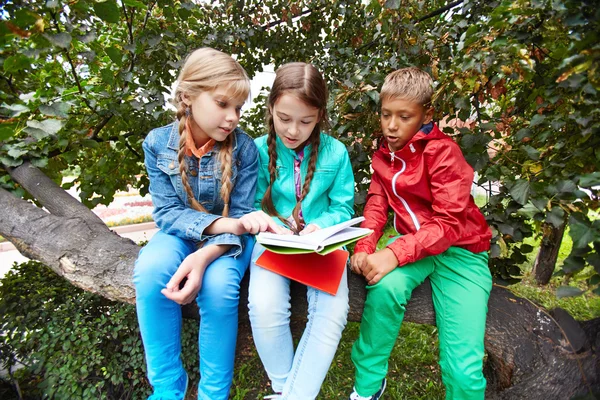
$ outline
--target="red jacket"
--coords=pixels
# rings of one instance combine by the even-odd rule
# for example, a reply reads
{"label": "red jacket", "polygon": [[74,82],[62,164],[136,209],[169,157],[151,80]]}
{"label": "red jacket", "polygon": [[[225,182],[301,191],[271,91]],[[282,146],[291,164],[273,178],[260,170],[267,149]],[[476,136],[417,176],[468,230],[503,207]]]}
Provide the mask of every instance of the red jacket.
{"label": "red jacket", "polygon": [[473,170],[466,161],[458,145],[434,124],[423,125],[419,132],[399,151],[392,153],[385,142],[374,154],[372,162],[373,174],[364,211],[365,220],[361,226],[375,230],[373,234],[359,241],[355,247],[355,252],[374,253],[387,221],[389,206],[394,212],[394,227],[401,237],[388,246],[395,253],[400,267],[426,257],[442,253],[451,246],[458,246],[475,253],[489,250],[492,233],[470,194],[474,175]]}

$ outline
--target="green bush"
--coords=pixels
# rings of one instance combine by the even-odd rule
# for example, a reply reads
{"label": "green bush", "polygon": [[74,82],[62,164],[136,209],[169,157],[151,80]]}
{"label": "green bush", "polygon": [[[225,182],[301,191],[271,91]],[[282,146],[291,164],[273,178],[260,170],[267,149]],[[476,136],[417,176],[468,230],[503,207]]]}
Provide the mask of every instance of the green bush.
{"label": "green bush", "polygon": [[[0,361],[5,369],[12,371],[19,363],[25,366],[12,376],[14,385],[17,380],[25,397],[96,399],[118,399],[139,398],[149,395],[151,388],[147,381],[144,355],[134,306],[110,301],[73,286],[44,265],[32,261],[15,266],[0,282],[0,313],[3,317],[0,326]],[[191,377],[198,377],[197,335],[198,329],[196,320],[184,323],[183,342],[184,360]]]}

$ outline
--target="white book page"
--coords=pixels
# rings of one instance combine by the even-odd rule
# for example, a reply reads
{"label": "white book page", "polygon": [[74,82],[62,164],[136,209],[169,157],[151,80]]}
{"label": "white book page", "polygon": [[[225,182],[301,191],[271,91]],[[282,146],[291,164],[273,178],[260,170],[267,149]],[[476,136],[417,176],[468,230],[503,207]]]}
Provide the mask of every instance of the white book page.
{"label": "white book page", "polygon": [[[260,243],[278,245],[270,241],[277,241],[280,246],[286,246],[285,242],[298,248],[297,244],[302,243],[313,246],[308,249],[315,249],[321,245],[323,245],[323,242],[333,235],[351,226],[363,221],[364,217],[361,216],[339,224],[326,228],[318,230],[309,234],[300,236],[298,235],[291,235],[275,234],[266,232],[262,232],[257,235],[257,241]],[[264,241],[269,239],[269,242]],[[336,240],[336,242],[341,240]]]}
{"label": "white book page", "polygon": [[371,233],[373,231],[370,229],[364,228],[348,227],[341,231],[336,233],[328,238],[322,242],[322,246],[326,246],[337,243],[352,239],[357,237]]}

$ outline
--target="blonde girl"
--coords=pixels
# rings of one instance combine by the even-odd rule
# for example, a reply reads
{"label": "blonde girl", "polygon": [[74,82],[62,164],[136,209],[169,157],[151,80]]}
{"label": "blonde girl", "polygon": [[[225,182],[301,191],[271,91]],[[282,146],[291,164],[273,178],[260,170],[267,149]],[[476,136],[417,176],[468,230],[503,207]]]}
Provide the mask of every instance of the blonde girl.
{"label": "blonde girl", "polygon": [[153,216],[159,230],[141,251],[135,265],[134,278],[137,314],[144,346],[149,380],[154,389],[151,399],[184,399],[189,379],[181,361],[181,305],[197,300],[201,318],[199,335],[200,365],[199,399],[212,400],[227,399],[232,379],[238,320],[238,303],[240,282],[248,266],[253,245],[252,237],[246,234],[266,230],[281,231],[263,212],[252,212],[258,169],[258,154],[254,142],[237,127],[241,108],[249,94],[249,80],[243,68],[228,55],[210,48],[202,48],[191,53],[186,60],[178,77],[175,93],[177,120],[172,124],[152,130],[144,140],[145,163],[150,182],[150,191],[154,207]]}

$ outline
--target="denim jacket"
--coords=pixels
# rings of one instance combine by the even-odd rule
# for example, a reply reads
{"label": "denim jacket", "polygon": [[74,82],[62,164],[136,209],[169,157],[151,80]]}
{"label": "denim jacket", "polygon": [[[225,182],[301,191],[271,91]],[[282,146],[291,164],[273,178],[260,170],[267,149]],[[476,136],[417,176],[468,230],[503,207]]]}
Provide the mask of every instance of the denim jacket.
{"label": "denim jacket", "polygon": [[[190,206],[182,181],[178,163],[179,140],[178,121],[174,123],[152,130],[143,142],[146,169],[150,180],[150,192],[154,206],[153,217],[158,227],[164,232],[187,240],[204,241],[204,245],[214,244],[219,245],[233,245],[225,255],[235,257],[242,252],[242,242],[238,236],[228,233],[213,235],[204,234],[204,230],[221,216],[224,206],[223,200],[220,196],[221,180],[221,165],[218,159],[220,143],[216,143],[213,149],[202,156],[199,163],[197,156],[186,157],[188,169],[187,177],[195,198],[209,213],[197,211]],[[232,174],[232,190],[230,196],[229,217],[238,218],[255,210],[253,206],[258,172],[258,154],[256,146],[251,138],[237,127],[233,133]]]}
{"label": "denim jacket", "polygon": [[[354,178],[350,160],[345,145],[338,140],[321,132],[319,152],[314,175],[310,185],[309,191],[301,206],[303,217],[307,224],[312,223],[317,225],[322,229],[351,219],[354,213]],[[297,201],[294,180],[294,161],[297,157],[296,151],[287,148],[277,136],[276,142],[277,160],[277,177],[271,191],[273,203],[277,211],[285,218],[290,216]],[[267,135],[254,139],[259,151],[260,162],[258,182],[257,186],[255,204],[256,209],[261,209],[261,203],[269,183],[268,154]],[[305,147],[305,155],[300,165],[301,181],[305,181],[312,145]]]}

